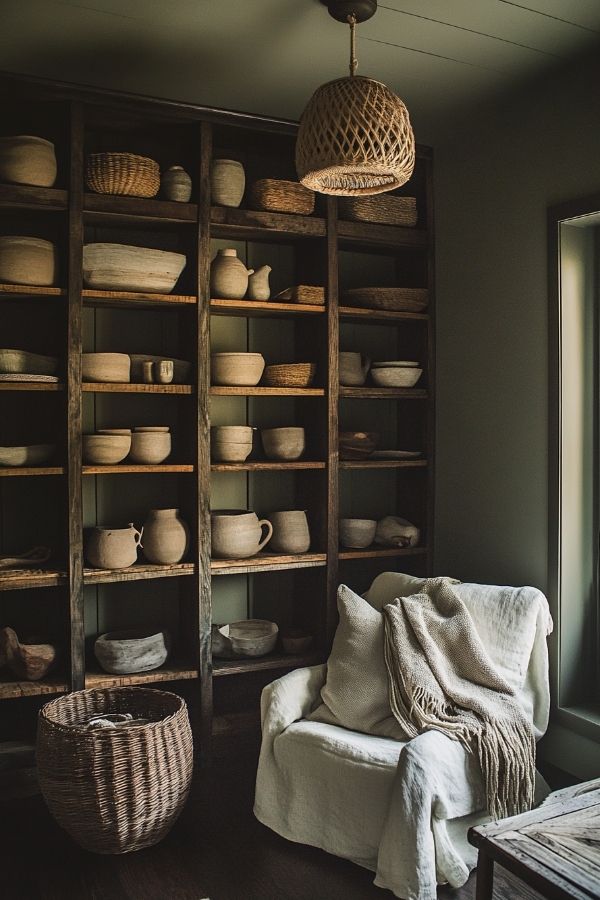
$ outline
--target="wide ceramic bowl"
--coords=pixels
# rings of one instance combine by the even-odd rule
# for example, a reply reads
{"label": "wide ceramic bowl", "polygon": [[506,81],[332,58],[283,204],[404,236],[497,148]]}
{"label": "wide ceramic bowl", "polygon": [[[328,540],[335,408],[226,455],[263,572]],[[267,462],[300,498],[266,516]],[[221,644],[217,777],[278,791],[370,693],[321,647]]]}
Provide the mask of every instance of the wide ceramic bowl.
{"label": "wide ceramic bowl", "polygon": [[52,457],[56,449],[54,444],[37,444],[39,445],[15,446],[0,447],[0,466],[36,466],[46,462]]}
{"label": "wide ceramic bowl", "polygon": [[257,657],[265,655],[273,650],[277,641],[278,633],[278,624],[266,620],[250,619],[232,623],[219,627],[213,626],[211,631],[212,635],[212,651],[214,656],[227,658],[244,657]]}
{"label": "wide ceramic bowl", "polygon": [[414,387],[422,375],[423,369],[418,367],[376,367],[371,369],[371,376],[375,384],[381,387],[410,388]]}
{"label": "wide ceramic bowl", "polygon": [[128,354],[118,353],[93,352],[82,354],[82,375],[83,381],[90,382],[115,383],[126,383],[130,381],[130,358]]}
{"label": "wide ceramic bowl", "polygon": [[214,461],[223,462],[244,462],[250,454],[253,444],[253,428],[249,426],[215,426],[211,427],[211,455]]}
{"label": "wide ceramic bowl", "polygon": [[260,353],[246,352],[219,352],[211,354],[211,380],[214,385],[233,386],[255,386],[259,383],[265,367],[264,357]]}
{"label": "wide ceramic bowl", "polygon": [[114,465],[120,463],[128,455],[131,445],[131,433],[127,434],[90,434],[82,436],[82,454],[84,462],[96,465]]}
{"label": "wide ceramic bowl", "polygon": [[86,287],[94,289],[158,293],[171,293],[186,264],[186,256],[178,253],[123,244],[109,243],[91,243],[83,246],[83,277]]}
{"label": "wide ceramic bowl", "polygon": [[0,282],[10,284],[16,284],[28,286],[52,286],[56,283],[58,265],[56,246],[51,242],[40,238],[17,235],[0,236]]}
{"label": "wide ceramic bowl", "polygon": [[342,518],[339,522],[339,542],[344,547],[354,549],[362,549],[371,545],[374,541],[377,525],[377,521],[372,519],[352,518]]}
{"label": "wide ceramic bowl", "polygon": [[154,633],[139,629],[134,629],[107,633],[100,635],[95,642],[94,647],[95,656],[103,670],[112,674],[129,674],[153,670],[161,666],[168,657],[170,641],[168,632],[162,631]]}
{"label": "wide ceramic bowl", "polygon": [[278,427],[278,428],[261,429],[261,437],[265,455],[272,460],[294,461],[301,457],[305,449],[305,429],[301,427]]}
{"label": "wide ceramic bowl", "polygon": [[131,448],[129,456],[131,461],[138,464],[157,465],[167,459],[171,452],[171,434],[163,432],[154,432],[140,431],[136,430],[131,436]]}
{"label": "wide ceramic bowl", "polygon": [[0,181],[21,184],[45,187],[52,187],[56,181],[57,173],[57,165],[54,144],[47,140],[36,136],[28,135],[0,136]]}

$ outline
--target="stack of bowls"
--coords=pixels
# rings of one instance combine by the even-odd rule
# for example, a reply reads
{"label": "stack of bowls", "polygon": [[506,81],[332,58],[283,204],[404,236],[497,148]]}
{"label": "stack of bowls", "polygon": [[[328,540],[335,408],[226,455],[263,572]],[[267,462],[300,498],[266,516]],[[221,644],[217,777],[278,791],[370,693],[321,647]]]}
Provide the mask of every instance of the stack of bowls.
{"label": "stack of bowls", "polygon": [[211,455],[214,461],[227,462],[245,462],[252,449],[252,434],[254,429],[250,426],[237,425],[211,427]]}
{"label": "stack of bowls", "polygon": [[391,361],[377,361],[372,363],[371,370],[371,378],[376,385],[383,387],[410,388],[415,386],[422,374],[423,369],[418,367],[418,362],[414,361],[400,360],[393,360]]}

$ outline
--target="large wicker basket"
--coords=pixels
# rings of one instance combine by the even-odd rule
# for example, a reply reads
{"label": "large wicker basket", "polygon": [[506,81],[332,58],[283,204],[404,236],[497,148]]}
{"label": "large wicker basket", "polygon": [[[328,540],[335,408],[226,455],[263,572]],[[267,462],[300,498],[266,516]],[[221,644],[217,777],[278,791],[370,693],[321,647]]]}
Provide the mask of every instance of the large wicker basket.
{"label": "large wicker basket", "polygon": [[[104,854],[121,854],[156,844],[167,834],[184,806],[190,788],[193,765],[193,744],[186,704],[183,699],[172,693],[140,688],[115,688],[74,692],[47,703],[40,711],[38,719],[37,761],[40,786],[48,807],[58,823],[85,849]],[[85,727],[91,716],[130,713],[135,717],[150,720],[147,724],[101,728]]]}
{"label": "large wicker basket", "polygon": [[407,227],[414,227],[417,223],[417,213],[416,198],[400,196],[379,195],[374,197],[341,197],[338,202],[340,215],[343,218],[356,221]]}
{"label": "large wicker basket", "polygon": [[266,366],[263,375],[261,384],[271,387],[287,387],[306,388],[312,385],[316,372],[316,364],[312,363],[293,363],[289,364],[278,364]]}
{"label": "large wicker basket", "polygon": [[124,195],[145,198],[151,198],[156,196],[160,187],[160,171],[158,163],[153,159],[129,153],[104,152],[91,154],[87,157],[85,179],[87,187],[94,192],[103,194]]}
{"label": "large wicker basket", "polygon": [[269,211],[302,215],[309,215],[314,212],[315,204],[315,193],[299,183],[285,180],[264,178],[256,181],[252,184],[250,192],[250,203],[253,209],[261,211]]}

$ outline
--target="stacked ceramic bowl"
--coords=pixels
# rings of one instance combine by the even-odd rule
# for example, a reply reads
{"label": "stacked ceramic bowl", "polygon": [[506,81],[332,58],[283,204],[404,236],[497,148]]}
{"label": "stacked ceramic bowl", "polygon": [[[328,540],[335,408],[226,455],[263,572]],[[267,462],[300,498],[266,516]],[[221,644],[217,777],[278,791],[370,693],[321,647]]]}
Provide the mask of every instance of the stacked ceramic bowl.
{"label": "stacked ceramic bowl", "polygon": [[158,465],[168,457],[171,451],[171,437],[168,426],[141,426],[135,428],[133,432],[129,429],[100,429],[94,434],[82,435],[82,449],[84,462],[93,465],[116,465],[128,458],[130,462],[142,465]]}
{"label": "stacked ceramic bowl", "polygon": [[211,426],[211,455],[213,460],[219,462],[244,462],[252,451],[253,435],[253,428],[245,425],[232,425],[228,426]]}
{"label": "stacked ceramic bowl", "polygon": [[393,360],[391,361],[377,361],[372,363],[370,373],[374,384],[381,387],[404,388],[410,388],[415,386],[422,374],[423,370],[416,361],[400,360]]}

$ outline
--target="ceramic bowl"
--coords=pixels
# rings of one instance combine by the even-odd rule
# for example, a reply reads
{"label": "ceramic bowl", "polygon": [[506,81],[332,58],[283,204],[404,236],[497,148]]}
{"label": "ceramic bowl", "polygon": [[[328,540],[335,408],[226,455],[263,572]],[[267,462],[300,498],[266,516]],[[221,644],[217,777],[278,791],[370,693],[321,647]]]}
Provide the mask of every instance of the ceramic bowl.
{"label": "ceramic bowl", "polygon": [[379,433],[369,432],[351,431],[351,432],[339,432],[339,455],[341,460],[357,460],[366,459],[373,451],[376,448],[379,437]]}
{"label": "ceramic bowl", "polygon": [[410,388],[415,386],[422,374],[423,370],[417,367],[376,367],[371,370],[371,376],[375,385],[383,387]]}
{"label": "ceramic bowl", "polygon": [[119,463],[128,455],[131,445],[131,433],[127,434],[91,434],[82,436],[82,453],[84,462],[96,465],[114,465]]}
{"label": "ceramic bowl", "polygon": [[339,542],[344,547],[356,549],[361,549],[370,546],[374,541],[378,521],[370,519],[350,518],[342,518],[339,522]]}
{"label": "ceramic bowl", "polygon": [[171,293],[186,264],[186,257],[182,254],[130,245],[113,243],[90,243],[83,246],[83,278],[85,286],[92,289],[127,291],[144,291],[152,293]]}
{"label": "ceramic bowl", "polygon": [[54,444],[41,444],[37,445],[0,447],[0,466],[33,466],[40,465],[48,461],[53,455],[56,449]]}
{"label": "ceramic bowl", "polygon": [[170,455],[172,446],[170,433],[158,432],[143,432],[135,431],[131,436],[131,446],[129,458],[133,463],[152,465],[157,465],[163,462]]}
{"label": "ceramic bowl", "polygon": [[141,433],[169,433],[169,426],[135,426],[134,431]]}
{"label": "ceramic bowl", "polygon": [[301,427],[280,427],[261,430],[261,437],[265,455],[272,460],[294,461],[301,457],[305,449],[305,429]]}
{"label": "ceramic bowl", "polygon": [[259,383],[265,367],[264,357],[260,353],[242,352],[219,352],[211,354],[211,380],[214,385],[235,386],[255,386]]}
{"label": "ceramic bowl", "polygon": [[285,653],[291,655],[301,653],[309,649],[313,642],[313,636],[302,630],[297,628],[288,628],[280,632],[281,642]]}
{"label": "ceramic bowl", "polygon": [[244,462],[252,451],[253,439],[253,429],[249,426],[212,426],[211,431],[211,456],[215,461],[228,462]]}
{"label": "ceramic bowl", "polygon": [[372,363],[372,368],[393,367],[399,367],[403,368],[408,367],[418,367],[419,365],[418,361],[400,360],[393,360],[389,361],[376,361]]}
{"label": "ceramic bowl", "polygon": [[168,632],[162,631],[154,633],[139,629],[132,629],[107,633],[100,635],[95,642],[94,647],[95,656],[103,670],[112,674],[129,674],[153,670],[161,666],[168,657],[170,641]]}
{"label": "ceramic bowl", "polygon": [[56,282],[58,266],[56,246],[51,242],[40,238],[15,235],[0,236],[0,282],[4,283],[34,286],[53,286]]}
{"label": "ceramic bowl", "polygon": [[13,374],[46,375],[54,375],[58,368],[58,359],[55,357],[51,357],[16,349],[0,349],[0,373]]}
{"label": "ceramic bowl", "polygon": [[28,135],[14,135],[0,138],[0,181],[5,182],[46,187],[52,187],[56,181],[57,173],[57,165],[54,144],[40,137]]}
{"label": "ceramic bowl", "polygon": [[90,382],[113,383],[126,383],[130,381],[130,359],[128,354],[116,353],[93,352],[82,354],[82,375],[83,381]]}
{"label": "ceramic bowl", "polygon": [[266,620],[250,619],[232,623],[220,627],[212,626],[212,651],[214,656],[227,658],[244,657],[257,657],[265,655],[273,650],[277,641],[278,633],[278,626],[274,623]]}

